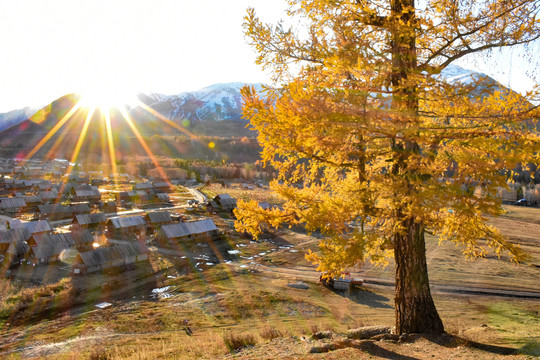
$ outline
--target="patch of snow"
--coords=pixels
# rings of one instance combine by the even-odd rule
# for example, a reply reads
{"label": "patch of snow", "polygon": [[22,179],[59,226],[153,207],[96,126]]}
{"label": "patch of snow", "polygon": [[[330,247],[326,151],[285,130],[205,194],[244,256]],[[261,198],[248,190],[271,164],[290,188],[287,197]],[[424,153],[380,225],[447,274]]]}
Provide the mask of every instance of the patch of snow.
{"label": "patch of snow", "polygon": [[104,302],[97,304],[94,306],[100,309],[106,309],[112,306],[112,304],[108,302]]}

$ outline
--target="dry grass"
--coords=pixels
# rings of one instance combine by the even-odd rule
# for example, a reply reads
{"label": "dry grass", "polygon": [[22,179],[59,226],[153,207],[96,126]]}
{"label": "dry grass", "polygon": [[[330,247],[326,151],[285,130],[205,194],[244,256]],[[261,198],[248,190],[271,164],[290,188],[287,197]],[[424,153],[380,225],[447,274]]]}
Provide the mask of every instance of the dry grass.
{"label": "dry grass", "polygon": [[268,340],[272,340],[274,339],[283,337],[284,335],[282,332],[278,330],[273,327],[267,327],[263,329],[262,329],[259,334],[262,339]]}
{"label": "dry grass", "polygon": [[[244,241],[243,253],[252,256],[264,251],[266,255],[246,260],[247,268],[219,265],[199,273],[192,273],[172,279],[160,280],[159,286],[171,286],[172,299],[154,301],[128,297],[108,310],[83,312],[79,315],[66,313],[61,317],[23,325],[11,324],[9,328],[0,323],[0,357],[8,359],[26,358],[55,359],[152,359],[241,358],[249,359],[294,358],[315,359],[309,352],[311,347],[321,345],[313,340],[300,340],[308,335],[326,330],[343,335],[348,329],[371,325],[393,326],[393,290],[388,287],[374,287],[343,293],[337,293],[318,285],[314,268],[298,262],[303,250],[316,244],[317,239],[301,233],[283,231],[278,235],[299,251],[294,253],[286,249],[268,252],[279,245],[268,242],[252,243]],[[528,356],[538,356],[540,325],[537,302],[533,301],[470,296],[456,296],[434,293],[434,300],[448,331],[464,340],[460,346],[445,347],[426,341],[405,345],[377,343],[375,347],[341,349],[327,354],[326,358],[387,358],[405,356],[419,359],[452,357],[479,360],[501,358],[496,354],[469,349],[467,343],[474,342],[518,349]],[[427,247],[431,280],[435,282],[516,287],[538,289],[538,268],[516,266],[490,258],[476,262],[467,262],[452,244],[438,245],[436,239],[429,238]],[[69,290],[69,284],[58,284],[24,290],[4,281],[5,287],[0,290],[3,301],[0,306],[12,308],[18,302],[31,304],[32,308],[38,308],[43,301],[49,302]],[[392,278],[392,267],[385,269],[367,268],[366,272]],[[232,333],[230,345],[243,347],[239,353],[230,354],[224,337]],[[286,285],[300,281],[308,285],[308,289],[292,288]],[[185,332],[182,319],[189,319],[192,335]],[[513,218],[506,217],[505,229],[511,230]],[[253,347],[245,348],[252,340],[257,344]],[[281,266],[275,266],[274,260],[281,260]],[[252,266],[252,260],[265,266]],[[510,359],[523,359],[527,357],[510,357]]]}
{"label": "dry grass", "polygon": [[228,350],[232,352],[238,351],[246,347],[256,345],[257,342],[255,336],[252,334],[237,334],[230,332],[223,335],[223,340]]}

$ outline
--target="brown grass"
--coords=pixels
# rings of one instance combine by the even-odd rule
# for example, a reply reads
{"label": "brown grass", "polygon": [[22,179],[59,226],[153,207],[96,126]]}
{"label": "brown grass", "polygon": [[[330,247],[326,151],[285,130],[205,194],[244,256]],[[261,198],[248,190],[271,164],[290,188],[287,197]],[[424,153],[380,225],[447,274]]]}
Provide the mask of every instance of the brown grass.
{"label": "brown grass", "polygon": [[257,342],[255,336],[252,334],[237,334],[231,332],[224,334],[223,339],[225,345],[229,351],[234,352],[242,349],[249,346],[254,346]]}

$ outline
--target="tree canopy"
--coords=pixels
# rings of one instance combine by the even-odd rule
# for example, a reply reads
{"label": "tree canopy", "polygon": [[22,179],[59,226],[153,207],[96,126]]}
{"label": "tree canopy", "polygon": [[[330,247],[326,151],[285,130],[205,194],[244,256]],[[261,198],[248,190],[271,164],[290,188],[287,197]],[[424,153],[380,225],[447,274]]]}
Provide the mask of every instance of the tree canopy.
{"label": "tree canopy", "polygon": [[426,232],[461,245],[466,256],[484,256],[488,247],[499,255],[506,250],[515,262],[525,259],[525,255],[486,222],[488,216],[503,213],[497,189],[506,186],[509,171],[519,164],[540,164],[539,108],[532,100],[538,93],[519,94],[501,86],[484,76],[471,76],[465,81],[450,81],[440,72],[452,70],[452,63],[467,56],[499,48],[534,43],[540,36],[540,1],[473,1],[443,0],[423,1],[417,6],[413,0],[370,1],[354,0],[290,0],[289,15],[298,18],[299,28],[287,28],[281,23],[274,26],[261,22],[253,9],[249,9],[244,24],[245,34],[258,53],[257,63],[272,71],[278,87],[267,87],[261,95],[251,88],[244,88],[244,115],[259,133],[263,160],[277,169],[279,176],[270,186],[286,200],[282,208],[262,211],[255,202],[239,202],[236,227],[257,236],[268,225],[301,224],[309,231],[321,231],[324,236],[317,253],[309,253],[306,257],[318,265],[318,270],[331,276],[339,276],[344,269],[360,265],[367,260],[384,265],[393,256],[396,263],[396,332],[443,332],[443,327],[430,295],[425,254],[424,236]]}

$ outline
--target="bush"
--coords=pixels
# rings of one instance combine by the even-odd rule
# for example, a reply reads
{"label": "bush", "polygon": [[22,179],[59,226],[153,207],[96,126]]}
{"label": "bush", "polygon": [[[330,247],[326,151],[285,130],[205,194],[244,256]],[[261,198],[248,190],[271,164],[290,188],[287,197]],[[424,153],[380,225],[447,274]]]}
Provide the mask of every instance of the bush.
{"label": "bush", "polygon": [[270,327],[271,328],[266,328],[262,330],[260,334],[261,338],[265,339],[266,340],[271,340],[277,338],[283,337],[283,335],[280,331]]}
{"label": "bush", "polygon": [[223,338],[225,344],[228,349],[232,352],[237,351],[243,348],[248,346],[252,346],[256,344],[255,336],[251,334],[241,334],[227,333]]}
{"label": "bush", "polygon": [[111,358],[110,354],[109,353],[104,347],[100,346],[97,346],[99,347],[93,349],[90,355],[90,360],[107,360]]}

